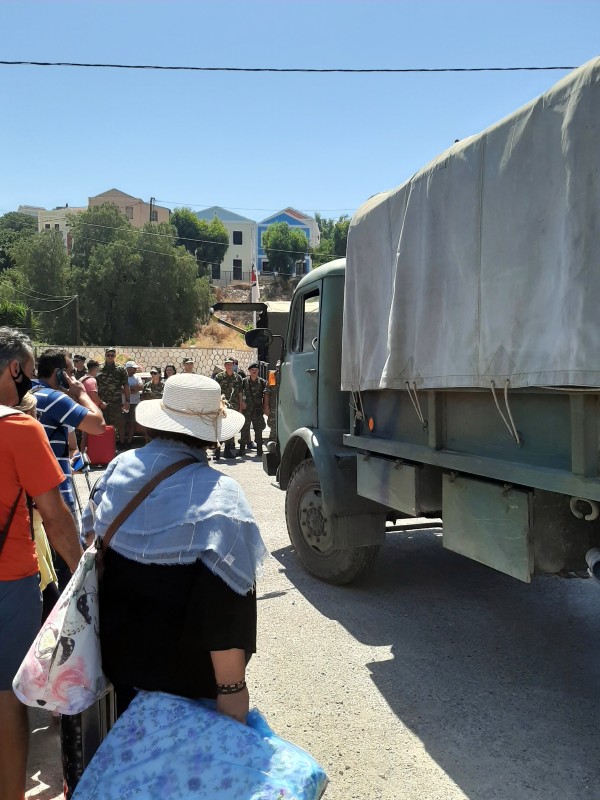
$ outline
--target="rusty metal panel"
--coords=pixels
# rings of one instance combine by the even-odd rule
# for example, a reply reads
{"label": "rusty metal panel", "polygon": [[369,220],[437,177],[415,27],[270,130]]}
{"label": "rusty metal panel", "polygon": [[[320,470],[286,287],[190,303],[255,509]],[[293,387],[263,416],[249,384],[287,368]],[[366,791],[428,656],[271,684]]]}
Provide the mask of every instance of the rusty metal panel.
{"label": "rusty metal panel", "polygon": [[525,582],[530,582],[533,570],[533,556],[530,541],[530,497],[529,493],[495,483],[491,483],[458,476],[443,475],[443,544],[447,548]]}

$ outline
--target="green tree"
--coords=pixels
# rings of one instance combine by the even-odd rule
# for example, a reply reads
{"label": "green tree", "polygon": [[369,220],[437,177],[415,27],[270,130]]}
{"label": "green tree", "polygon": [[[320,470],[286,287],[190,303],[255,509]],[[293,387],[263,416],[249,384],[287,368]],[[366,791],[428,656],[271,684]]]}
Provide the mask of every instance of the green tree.
{"label": "green tree", "polygon": [[317,213],[315,217],[319,226],[320,234],[320,244],[312,251],[313,263],[313,268],[334,259],[344,257],[346,253],[348,231],[350,220],[346,215],[339,217],[337,221],[327,218],[322,217]]}
{"label": "green tree", "polygon": [[197,280],[197,284],[198,310],[197,314],[198,318],[198,323],[202,325],[207,324],[210,320],[210,310],[216,301],[216,297],[214,289],[208,277],[202,277]]}
{"label": "green tree", "polygon": [[74,305],[70,291],[70,265],[61,233],[56,231],[43,231],[19,241],[11,250],[15,263],[14,275],[15,279],[13,284],[18,294],[19,301],[24,303],[39,316],[42,335],[50,342],[57,343],[71,341],[75,331]]}
{"label": "green tree", "polygon": [[129,226],[113,229],[113,241],[96,241],[87,252],[82,248],[78,254],[79,262],[75,272],[80,300],[82,333],[84,340],[99,343],[115,342],[130,345],[173,345],[191,336],[195,331],[199,314],[208,315],[200,306],[201,295],[195,258],[183,247],[176,245],[177,232],[170,223],[152,224],[148,223],[140,230]]}
{"label": "green tree", "polygon": [[15,245],[20,241],[34,235],[37,231],[37,223],[36,218],[30,215],[17,212],[9,212],[0,218],[0,272],[14,267],[14,261],[12,257],[11,252]]}
{"label": "green tree", "polygon": [[166,222],[160,225],[147,225],[137,233],[141,263],[137,275],[137,283],[134,288],[136,296],[144,297],[143,308],[138,308],[138,315],[133,315],[134,329],[129,337],[132,343],[147,343],[172,345],[190,337],[195,331],[198,319],[199,303],[197,268],[195,258],[183,248],[175,245],[175,228]]}
{"label": "green tree", "polygon": [[201,238],[201,230],[200,221],[197,215],[189,208],[183,207],[174,210],[170,217],[170,223],[175,227],[177,234],[176,244],[183,247],[194,257]]}
{"label": "green tree", "polygon": [[73,266],[78,270],[88,270],[92,253],[95,247],[117,241],[129,241],[133,228],[127,219],[113,203],[105,203],[99,206],[92,207],[84,212],[67,215],[69,225],[72,238],[71,258]]}
{"label": "green tree", "polygon": [[136,294],[138,287],[138,272],[141,262],[141,254],[135,250],[134,234],[131,230],[129,240],[114,241],[96,245],[90,254],[87,268],[78,270],[82,339],[89,342],[105,344],[117,343],[134,344],[138,342],[130,340],[130,332],[136,320],[131,315],[137,313],[137,305],[143,306],[144,298],[149,288],[140,296]]}
{"label": "green tree", "polygon": [[286,281],[294,272],[295,264],[299,261],[303,261],[310,248],[308,240],[304,233],[296,227],[291,227],[285,222],[278,222],[269,226],[263,235],[263,246],[272,271],[278,273]]}
{"label": "green tree", "polygon": [[229,234],[222,221],[216,217],[210,222],[199,219],[195,213],[188,208],[180,208],[174,210],[169,221],[175,226],[177,233],[177,244],[182,246],[197,259],[198,267],[198,275],[207,275],[211,264],[221,264],[229,245]]}

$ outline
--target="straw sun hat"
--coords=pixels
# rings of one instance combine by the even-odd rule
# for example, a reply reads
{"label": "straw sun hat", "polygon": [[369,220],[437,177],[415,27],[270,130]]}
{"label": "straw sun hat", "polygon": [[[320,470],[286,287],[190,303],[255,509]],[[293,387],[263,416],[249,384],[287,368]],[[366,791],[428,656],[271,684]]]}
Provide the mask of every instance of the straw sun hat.
{"label": "straw sun hat", "polygon": [[171,376],[164,386],[164,393],[162,399],[146,400],[137,405],[136,418],[141,425],[149,428],[189,435],[208,442],[219,441],[227,441],[240,431],[244,424],[244,415],[226,407],[225,401],[221,396],[221,387],[216,381],[200,375],[183,373]]}

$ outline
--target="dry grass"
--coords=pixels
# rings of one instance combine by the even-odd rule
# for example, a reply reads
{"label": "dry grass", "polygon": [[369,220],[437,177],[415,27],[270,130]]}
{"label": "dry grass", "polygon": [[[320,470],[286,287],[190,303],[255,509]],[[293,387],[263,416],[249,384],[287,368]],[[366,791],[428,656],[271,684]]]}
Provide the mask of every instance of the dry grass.
{"label": "dry grass", "polygon": [[195,337],[183,343],[182,347],[193,347],[215,349],[249,350],[244,341],[242,335],[216,322],[211,322],[199,328]]}

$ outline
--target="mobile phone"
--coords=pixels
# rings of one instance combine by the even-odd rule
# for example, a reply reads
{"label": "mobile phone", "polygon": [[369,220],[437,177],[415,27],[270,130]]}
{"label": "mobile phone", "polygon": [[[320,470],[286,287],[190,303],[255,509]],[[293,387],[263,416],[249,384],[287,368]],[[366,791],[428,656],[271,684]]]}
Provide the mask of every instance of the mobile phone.
{"label": "mobile phone", "polygon": [[57,380],[59,385],[63,390],[68,391],[70,388],[70,384],[67,378],[66,371],[63,369],[58,369],[56,373]]}
{"label": "mobile phone", "polygon": [[83,455],[79,452],[72,458],[71,465],[73,471],[78,471],[84,468],[86,465]]}

